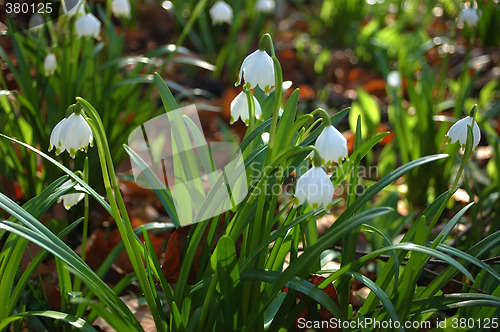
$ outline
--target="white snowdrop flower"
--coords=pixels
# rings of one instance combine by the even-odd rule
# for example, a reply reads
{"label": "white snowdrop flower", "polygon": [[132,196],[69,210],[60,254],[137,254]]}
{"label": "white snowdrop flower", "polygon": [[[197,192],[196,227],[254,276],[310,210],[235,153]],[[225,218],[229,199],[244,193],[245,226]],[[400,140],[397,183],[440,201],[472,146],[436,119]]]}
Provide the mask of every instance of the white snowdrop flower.
{"label": "white snowdrop flower", "polygon": [[[468,126],[472,126],[473,118],[469,116],[466,117],[457,121],[449,130],[446,135],[447,139],[447,144],[452,144],[458,141],[464,150],[467,140]],[[479,143],[481,136],[480,128],[474,120],[474,124],[472,128],[473,136],[473,149],[475,149]]]}
{"label": "white snowdrop flower", "polygon": [[87,151],[88,145],[93,146],[93,135],[90,127],[82,115],[73,113],[66,119],[61,120],[54,128],[51,134],[49,152],[55,147],[56,149],[56,155],[58,155],[66,149],[72,158],[75,158],[76,151]]}
{"label": "white snowdrop flower", "polygon": [[129,0],[113,0],[111,6],[113,14],[118,17],[129,18],[131,12],[131,8]]}
{"label": "white snowdrop flower", "polygon": [[58,155],[62,152],[61,148],[62,146],[62,142],[60,142],[60,136],[61,128],[62,130],[64,124],[67,119],[63,118],[53,129],[51,133],[49,151],[51,151],[55,146],[56,150],[56,154]]}
{"label": "white snowdrop flower", "polygon": [[88,38],[93,37],[99,40],[100,36],[101,22],[91,13],[87,13],[76,20],[75,25],[75,29],[77,37],[84,37]]}
{"label": "white snowdrop flower", "polygon": [[390,72],[387,77],[387,84],[392,88],[398,88],[401,86],[402,82],[401,77],[398,71],[394,70]]}
{"label": "white snowdrop flower", "polygon": [[[248,127],[250,115],[249,114],[248,101],[246,93],[242,91],[235,97],[231,103],[230,107],[231,117],[231,124],[235,123],[241,116],[241,119]],[[262,119],[262,114],[261,107],[257,99],[252,95],[254,102],[255,117],[260,120]]]}
{"label": "white snowdrop flower", "polygon": [[[68,210],[73,206],[80,202],[85,196],[85,194],[83,193],[74,193],[70,194],[66,194],[59,197],[57,201],[59,204],[62,200],[64,206],[66,210]],[[72,180],[68,180],[62,184],[59,188],[65,188],[73,185],[74,182]],[[73,189],[75,190],[79,190],[84,191],[84,188],[77,184],[76,184]]]}
{"label": "white snowdrop flower", "polygon": [[331,125],[324,129],[318,137],[316,141],[315,146],[318,151],[323,163],[329,166],[334,162],[337,162],[339,165],[348,156],[347,141],[345,137],[334,127]]}
{"label": "white snowdrop flower", "polygon": [[[83,1],[79,0],[76,4],[70,3],[67,0],[65,3],[62,7],[64,12],[69,18],[74,16],[79,17],[80,17],[86,14],[85,11],[85,5]],[[72,7],[68,10],[67,10],[70,6]]]}
{"label": "white snowdrop flower", "polygon": [[270,138],[270,134],[269,132],[265,132],[261,134],[261,138],[265,145],[266,144],[269,142]]}
{"label": "white snowdrop flower", "polygon": [[57,66],[57,61],[55,55],[52,53],[51,53],[47,55],[44,60],[44,66],[45,76],[49,76],[53,74],[56,70]]}
{"label": "white snowdrop flower", "polygon": [[459,14],[458,21],[464,23],[465,23],[471,27],[475,27],[479,21],[480,13],[477,8],[474,7],[470,8],[463,8]]}
{"label": "white snowdrop flower", "polygon": [[221,24],[225,22],[226,23],[231,24],[233,19],[233,11],[230,5],[223,1],[218,1],[210,8],[209,13],[213,22],[213,24]]}
{"label": "white snowdrop flower", "polygon": [[273,12],[275,8],[275,1],[271,0],[260,0],[256,3],[255,7],[257,11],[267,14],[269,14]]}
{"label": "white snowdrop flower", "polygon": [[42,15],[38,13],[34,13],[30,18],[28,22],[28,27],[30,31],[37,32],[41,30],[45,21]]}
{"label": "white snowdrop flower", "polygon": [[320,167],[314,166],[300,177],[297,182],[295,194],[295,207],[306,202],[314,209],[322,206],[326,209],[333,199],[334,191],[334,187],[330,179],[324,170]]}
{"label": "white snowdrop flower", "polygon": [[274,65],[271,57],[264,51],[257,50],[245,58],[240,69],[238,81],[236,85],[240,84],[243,77],[245,84],[249,84],[249,88],[252,89],[258,86],[268,94],[271,87],[275,85]]}

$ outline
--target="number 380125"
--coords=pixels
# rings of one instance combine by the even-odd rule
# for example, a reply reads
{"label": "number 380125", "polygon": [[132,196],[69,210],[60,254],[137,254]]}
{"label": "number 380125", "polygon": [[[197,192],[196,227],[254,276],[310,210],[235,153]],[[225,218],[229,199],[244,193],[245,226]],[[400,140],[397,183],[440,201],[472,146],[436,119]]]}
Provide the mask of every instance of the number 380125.
{"label": "number 380125", "polygon": [[43,14],[45,13],[50,14],[52,11],[51,3],[36,3],[38,4],[32,3],[23,3],[15,2],[17,3],[6,2],[5,5],[5,10],[7,14],[36,14],[34,13]]}

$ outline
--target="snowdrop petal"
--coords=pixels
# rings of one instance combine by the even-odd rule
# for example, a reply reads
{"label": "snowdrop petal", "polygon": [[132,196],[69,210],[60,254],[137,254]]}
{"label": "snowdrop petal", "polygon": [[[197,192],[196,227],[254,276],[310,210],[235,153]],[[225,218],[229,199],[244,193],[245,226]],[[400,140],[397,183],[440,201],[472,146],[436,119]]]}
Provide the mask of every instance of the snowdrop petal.
{"label": "snowdrop petal", "polygon": [[[63,195],[58,198],[57,202],[63,202],[63,206],[64,206],[66,210],[68,210],[73,206],[77,204],[85,197],[85,193],[70,193],[72,194],[67,194]],[[65,188],[70,186],[74,184],[73,180],[68,180],[62,184],[59,188]],[[83,188],[77,184],[74,187],[75,190],[83,190]]]}
{"label": "snowdrop petal", "polygon": [[223,1],[218,1],[210,8],[209,13],[213,22],[213,24],[232,23],[233,17],[233,11],[230,5]]}
{"label": "snowdrop petal", "polygon": [[74,158],[78,150],[86,151],[89,144],[93,146],[93,135],[90,127],[81,114],[77,115],[73,113],[66,119],[60,121],[53,130],[51,134],[49,151],[55,146],[57,155],[65,150]]}
{"label": "snowdrop petal", "polygon": [[113,0],[111,5],[112,11],[115,16],[120,17],[128,18],[130,17],[131,7],[129,1],[130,0]]}
{"label": "snowdrop petal", "polygon": [[[248,101],[247,96],[245,92],[240,92],[234,99],[231,103],[230,109],[231,111],[231,125],[239,119],[237,118],[241,118],[243,122],[247,125],[249,124],[249,118],[250,118],[248,106]],[[258,119],[262,119],[262,112],[261,107],[257,99],[253,96],[254,102],[254,107],[255,117]]]}
{"label": "snowdrop petal", "polygon": [[87,13],[76,20],[75,25],[75,30],[77,37],[84,37],[88,38],[92,37],[96,39],[100,39],[100,34],[101,22],[91,13]]}
{"label": "snowdrop petal", "polygon": [[56,70],[57,66],[57,61],[55,55],[51,53],[46,56],[44,60],[44,67],[45,75],[48,76],[52,75]]}
{"label": "snowdrop petal", "polygon": [[328,165],[330,165],[335,162],[339,163],[343,160],[348,157],[347,141],[343,135],[333,126],[327,126],[321,133],[318,137],[315,144],[316,149],[319,151],[320,156],[324,162]]}
{"label": "snowdrop petal", "polygon": [[315,209],[322,207],[326,208],[332,200],[334,193],[334,187],[330,179],[324,170],[320,167],[315,166],[302,175],[297,182],[295,194],[296,200],[295,205],[300,205],[306,202]]}
{"label": "snowdrop petal", "polygon": [[246,57],[240,69],[238,84],[243,80],[248,83],[250,88],[252,89],[258,86],[267,94],[275,84],[274,69],[273,59],[264,51],[257,50]]}
{"label": "snowdrop petal", "polygon": [[398,71],[393,70],[393,71],[390,72],[387,77],[387,85],[393,88],[399,88],[401,85],[402,84],[401,77]]}
{"label": "snowdrop petal", "polygon": [[[461,146],[465,147],[467,140],[468,126],[472,126],[473,118],[469,116],[457,121],[449,130],[446,135],[448,138],[448,143],[452,144],[458,141]],[[474,122],[473,131],[473,149],[475,149],[480,142],[481,134],[480,129],[476,122]]]}
{"label": "snowdrop petal", "polygon": [[480,13],[477,8],[464,8],[459,14],[458,21],[464,23],[465,23],[471,27],[476,27],[480,17]]}
{"label": "snowdrop petal", "polygon": [[64,149],[61,149],[62,143],[60,138],[61,130],[65,121],[66,121],[66,118],[63,118],[54,128],[51,133],[50,140],[49,151],[51,151],[55,146],[56,150],[56,155],[60,154]]}
{"label": "snowdrop petal", "polygon": [[269,14],[273,12],[275,8],[275,1],[271,0],[260,0],[256,3],[255,7],[257,11],[267,14]]}

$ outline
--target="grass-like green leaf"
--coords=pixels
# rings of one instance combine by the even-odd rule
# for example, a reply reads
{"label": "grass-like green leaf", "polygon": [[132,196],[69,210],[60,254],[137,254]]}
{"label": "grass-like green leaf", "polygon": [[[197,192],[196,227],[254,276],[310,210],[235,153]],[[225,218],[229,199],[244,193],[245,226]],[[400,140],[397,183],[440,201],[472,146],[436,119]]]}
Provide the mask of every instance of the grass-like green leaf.
{"label": "grass-like green leaf", "polygon": [[94,328],[84,320],[65,313],[49,310],[42,311],[32,311],[19,313],[13,316],[7,318],[0,322],[0,330],[2,330],[8,326],[11,323],[17,320],[20,320],[35,316],[50,318],[55,320],[62,321],[84,332],[97,332]]}

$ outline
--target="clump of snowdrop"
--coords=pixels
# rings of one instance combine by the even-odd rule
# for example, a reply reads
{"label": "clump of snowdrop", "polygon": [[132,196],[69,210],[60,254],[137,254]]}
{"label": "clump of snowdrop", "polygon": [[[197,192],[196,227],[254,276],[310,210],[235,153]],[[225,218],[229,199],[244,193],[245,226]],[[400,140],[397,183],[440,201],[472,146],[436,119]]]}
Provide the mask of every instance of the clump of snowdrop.
{"label": "clump of snowdrop", "polygon": [[335,162],[341,164],[344,159],[346,159],[348,155],[347,142],[346,138],[332,125],[328,125],[323,130],[318,137],[316,141],[315,146],[320,155],[322,164],[326,164],[327,166],[331,166]]}
{"label": "clump of snowdrop", "polygon": [[446,135],[447,140],[447,144],[452,144],[458,141],[463,150],[467,142],[468,126],[472,126],[473,140],[473,149],[475,149],[479,143],[481,137],[480,128],[471,116],[466,117],[457,121],[449,130]]}
{"label": "clump of snowdrop", "polygon": [[330,179],[324,170],[318,166],[314,166],[306,172],[298,179],[295,192],[295,206],[298,206],[306,202],[314,209],[321,207],[327,209],[333,198],[334,192],[334,187]]}
{"label": "clump of snowdrop", "polygon": [[49,76],[55,73],[57,66],[57,61],[55,55],[52,53],[51,53],[47,55],[44,60],[44,68],[45,76]]}
{"label": "clump of snowdrop", "polygon": [[258,86],[268,94],[270,90],[275,84],[275,77],[273,59],[263,50],[257,50],[245,58],[239,72],[239,77],[236,85],[239,85],[243,79],[247,88],[252,89]]}
{"label": "clump of snowdrop", "polygon": [[[235,122],[240,118],[248,127],[249,123],[250,117],[249,111],[247,94],[242,91],[237,95],[231,103],[230,107],[231,117],[231,125]],[[262,120],[262,114],[261,107],[257,99],[252,95],[254,103],[254,116],[258,119]]]}
{"label": "clump of snowdrop", "polygon": [[274,11],[275,7],[275,1],[271,0],[260,0],[256,2],[255,8],[256,10],[263,13],[267,14],[271,14]]}
{"label": "clump of snowdrop", "polygon": [[75,25],[75,30],[77,37],[84,37],[88,38],[92,37],[98,40],[100,39],[100,35],[101,23],[92,13],[87,13],[76,20]]}
{"label": "clump of snowdrop", "polygon": [[231,24],[233,19],[233,11],[230,5],[223,1],[217,1],[211,8],[209,11],[213,24],[219,24],[226,23]]}
{"label": "clump of snowdrop", "polygon": [[129,0],[113,0],[111,6],[111,7],[113,14],[117,17],[130,18],[131,8]]}
{"label": "clump of snowdrop", "polygon": [[[246,92],[250,91],[249,94],[252,94],[251,90],[258,86],[267,94],[275,84],[275,75],[273,59],[266,53],[265,48],[266,43],[270,43],[272,48],[272,41],[266,40],[271,37],[266,34],[261,39],[258,50],[247,56],[244,60],[239,71],[238,80],[235,85],[239,85],[243,79],[245,83],[243,87],[244,92],[240,93],[231,103],[231,124],[235,122],[240,117],[249,126],[250,116],[248,106],[248,100]],[[252,95],[255,107],[255,112],[254,116],[258,119],[262,119],[262,114],[261,107],[257,99]],[[283,111],[280,106],[278,117],[282,115]],[[274,55],[274,49],[272,54]]]}
{"label": "clump of snowdrop", "polygon": [[61,120],[54,128],[51,133],[49,151],[51,151],[54,147],[56,150],[56,156],[66,150],[72,158],[75,158],[76,151],[87,151],[88,145],[93,146],[93,137],[91,129],[89,125],[82,115],[81,113],[72,113],[69,117]]}
{"label": "clump of snowdrop", "polygon": [[[68,210],[73,206],[77,204],[85,197],[85,193],[72,193],[70,194],[66,194],[59,197],[57,201],[59,204],[62,200],[64,206],[66,210]],[[84,191],[84,188],[77,184],[75,186],[73,180],[68,180],[62,184],[59,188],[66,188],[74,185],[72,189],[80,191]]]}

